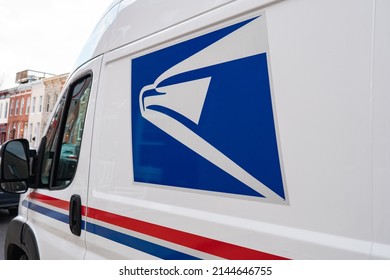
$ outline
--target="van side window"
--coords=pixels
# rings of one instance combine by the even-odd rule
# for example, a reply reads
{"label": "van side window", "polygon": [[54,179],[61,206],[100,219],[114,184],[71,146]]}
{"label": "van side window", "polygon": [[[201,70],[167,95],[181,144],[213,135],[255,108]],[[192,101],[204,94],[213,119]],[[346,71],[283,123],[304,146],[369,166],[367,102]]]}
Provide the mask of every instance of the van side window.
{"label": "van side window", "polygon": [[73,178],[75,174],[78,161],[86,114],[92,81],[92,77],[89,75],[71,85],[58,104],[46,134],[46,145],[45,145],[41,176],[41,183],[45,185],[50,185],[50,187],[62,187],[67,185]]}
{"label": "van side window", "polygon": [[49,127],[46,134],[46,144],[44,152],[43,161],[43,167],[41,175],[41,182],[45,185],[49,184],[50,175],[55,151],[55,145],[58,141],[59,129],[60,124],[63,114],[66,101],[67,92],[65,92],[57,106],[54,114],[50,122]]}

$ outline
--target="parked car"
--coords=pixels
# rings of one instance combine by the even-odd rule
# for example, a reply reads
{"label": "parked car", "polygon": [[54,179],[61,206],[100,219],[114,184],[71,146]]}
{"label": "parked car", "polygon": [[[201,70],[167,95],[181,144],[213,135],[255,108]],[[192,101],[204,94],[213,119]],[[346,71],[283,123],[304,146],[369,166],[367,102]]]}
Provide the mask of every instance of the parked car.
{"label": "parked car", "polygon": [[[20,195],[19,194],[3,192],[1,188],[0,189],[0,209],[7,209],[10,215],[17,215],[18,213],[18,208],[20,197]],[[0,144],[0,150],[1,148],[2,144],[1,146]]]}
{"label": "parked car", "polygon": [[0,209],[7,209],[10,215],[17,215],[18,213],[18,208],[20,196],[21,195],[13,193],[9,193],[3,192],[0,188]]}

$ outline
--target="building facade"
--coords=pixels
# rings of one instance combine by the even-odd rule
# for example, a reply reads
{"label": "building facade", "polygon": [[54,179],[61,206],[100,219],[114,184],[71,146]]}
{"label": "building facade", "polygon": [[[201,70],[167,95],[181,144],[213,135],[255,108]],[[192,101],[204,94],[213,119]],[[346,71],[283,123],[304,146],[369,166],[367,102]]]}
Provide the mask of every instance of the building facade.
{"label": "building facade", "polygon": [[8,117],[7,132],[7,140],[15,139],[20,138],[24,138],[27,134],[29,115],[29,106],[28,101],[31,96],[32,89],[31,84],[24,84],[10,90],[10,105]]}
{"label": "building facade", "polygon": [[38,80],[31,83],[32,90],[30,107],[29,114],[28,129],[28,133],[25,138],[30,142],[30,148],[38,148],[37,144],[41,136],[42,124],[43,102],[45,90],[44,86],[44,82],[42,80]]}
{"label": "building facade", "polygon": [[0,145],[11,139],[24,138],[28,140],[32,149],[38,148],[40,140],[49,117],[55,105],[69,74],[63,74],[56,76],[32,80],[13,88],[0,91]]}
{"label": "building facade", "polygon": [[66,82],[68,77],[68,74],[64,74],[60,75],[44,79],[45,90],[44,99],[44,107],[42,117],[42,124],[43,124],[42,128],[43,130],[48,121],[50,115],[53,110],[55,105],[62,90],[62,89]]}
{"label": "building facade", "polygon": [[8,118],[8,114],[10,99],[10,95],[9,90],[3,90],[5,91],[0,91],[0,145],[7,141],[7,136],[8,128],[7,130]]}

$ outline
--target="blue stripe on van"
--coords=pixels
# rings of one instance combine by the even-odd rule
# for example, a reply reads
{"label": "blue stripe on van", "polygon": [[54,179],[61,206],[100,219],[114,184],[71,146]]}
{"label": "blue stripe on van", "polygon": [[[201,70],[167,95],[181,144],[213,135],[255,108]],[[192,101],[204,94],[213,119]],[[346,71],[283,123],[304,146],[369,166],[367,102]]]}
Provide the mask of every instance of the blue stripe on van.
{"label": "blue stripe on van", "polygon": [[91,223],[87,223],[87,232],[92,233],[121,244],[149,254],[157,257],[162,259],[181,260],[194,260],[199,259],[193,256],[174,250],[164,247],[160,245],[131,236],[113,230],[102,226]]}
{"label": "blue stripe on van", "polygon": [[[195,257],[169,248],[135,237],[113,230],[103,226],[98,225],[93,223],[82,221],[82,229],[88,232],[118,243],[157,257],[162,259],[183,260],[193,260],[200,259]],[[22,204],[23,206],[41,214],[51,218],[67,224],[69,223],[69,216],[65,214],[59,212],[36,204],[30,201],[23,200]]]}

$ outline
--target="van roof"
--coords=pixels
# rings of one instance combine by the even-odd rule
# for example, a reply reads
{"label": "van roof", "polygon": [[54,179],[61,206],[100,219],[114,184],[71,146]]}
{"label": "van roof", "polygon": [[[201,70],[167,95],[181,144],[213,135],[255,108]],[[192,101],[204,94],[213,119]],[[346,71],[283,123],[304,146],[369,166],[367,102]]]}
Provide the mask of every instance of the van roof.
{"label": "van roof", "polygon": [[136,41],[171,27],[179,23],[183,22],[210,11],[218,7],[234,2],[236,0],[225,0],[211,1],[207,0],[185,1],[180,0],[162,1],[122,0],[114,0],[104,13],[83,48],[76,63],[75,68],[79,67],[88,61],[102,54]]}
{"label": "van roof", "polygon": [[103,42],[107,42],[111,33],[112,25],[117,13],[119,5],[123,0],[114,0],[105,11],[97,23],[91,34],[84,45],[74,67],[76,69],[88,61],[98,56],[106,51],[104,46],[102,44]]}

